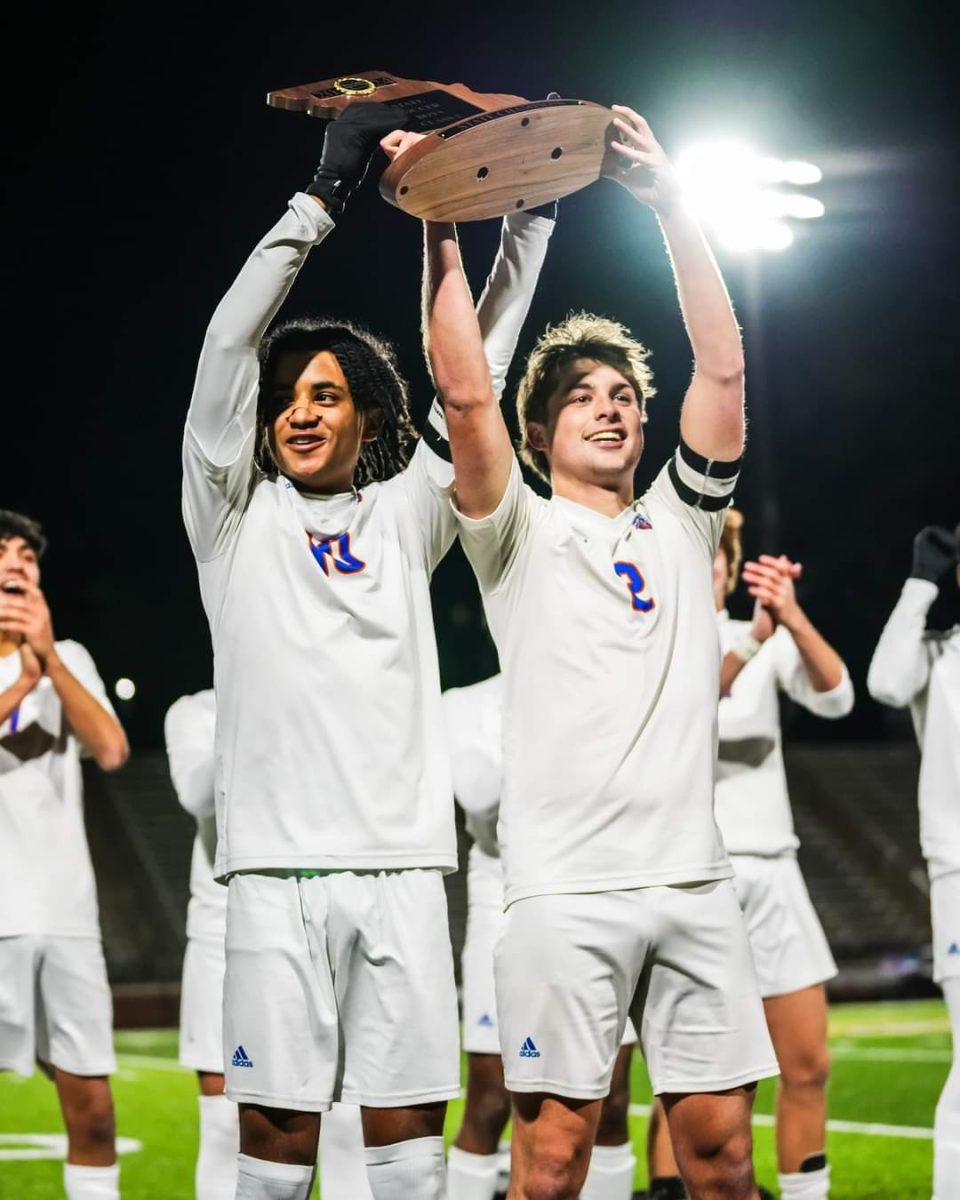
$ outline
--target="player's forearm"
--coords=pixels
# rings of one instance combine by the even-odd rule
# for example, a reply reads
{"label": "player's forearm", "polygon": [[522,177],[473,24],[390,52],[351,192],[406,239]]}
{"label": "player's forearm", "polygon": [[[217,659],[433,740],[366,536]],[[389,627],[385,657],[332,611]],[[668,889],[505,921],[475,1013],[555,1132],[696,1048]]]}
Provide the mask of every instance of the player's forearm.
{"label": "player's forearm", "polygon": [[129,755],[127,739],[118,721],[96,700],[70,671],[55,651],[46,658],[45,669],[60,699],[67,722],[80,742],[103,770],[116,770],[125,763]]}
{"label": "player's forearm", "polygon": [[668,213],[658,215],[674,271],[681,311],[694,354],[696,369],[709,379],[725,383],[743,384],[744,358],[740,332],[728,293],[714,257],[698,224],[683,205],[678,204]]}
{"label": "player's forearm", "polygon": [[285,298],[313,245],[324,238],[333,229],[333,221],[312,197],[298,194],[282,218],[256,247],[216,309],[206,331],[190,405],[189,422],[206,448],[215,443],[226,426],[236,417],[238,408],[255,392],[258,376],[257,350],[264,333]]}
{"label": "player's forearm", "polygon": [[918,579],[908,579],[878,642],[868,671],[867,686],[870,695],[879,702],[895,707],[905,707],[927,686],[929,663],[923,641],[927,613],[938,594],[937,584]]}
{"label": "player's forearm", "polygon": [[196,819],[208,818],[215,813],[214,763],[212,753],[207,753],[192,763],[178,763],[175,755],[170,756],[171,772],[178,798],[182,807]]}
{"label": "player's forearm", "polygon": [[478,318],[463,269],[455,228],[450,225],[424,222],[423,325],[425,348],[435,387],[445,408],[462,411],[493,404],[494,400]]}
{"label": "player's forearm", "polygon": [[746,660],[731,649],[724,656],[721,664],[720,679],[720,696],[722,697],[729,693],[735,680],[746,665]]}
{"label": "player's forearm", "polygon": [[29,693],[33,690],[35,684],[29,680],[21,677],[0,693],[0,723],[7,721]]}
{"label": "player's forearm", "polygon": [[502,394],[506,379],[537,285],[555,223],[548,217],[513,212],[504,218],[499,249],[477,309],[485,356],[488,365],[493,393],[498,400]]}
{"label": "player's forearm", "polygon": [[820,693],[832,691],[838,687],[844,678],[844,667],[842,659],[815,627],[803,611],[799,610],[787,626],[799,653],[805,674],[814,691]]}

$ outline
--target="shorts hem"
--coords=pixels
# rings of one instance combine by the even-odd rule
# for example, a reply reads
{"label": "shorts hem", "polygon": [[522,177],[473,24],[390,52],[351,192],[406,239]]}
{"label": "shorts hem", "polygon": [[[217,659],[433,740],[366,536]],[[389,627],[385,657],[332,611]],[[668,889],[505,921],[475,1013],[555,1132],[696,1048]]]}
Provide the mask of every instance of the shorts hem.
{"label": "shorts hem", "polygon": [[11,1059],[4,1059],[0,1058],[0,1072],[12,1072],[23,1078],[32,1078],[37,1068],[37,1064],[35,1060],[31,1058],[28,1066],[19,1060]]}
{"label": "shorts hem", "polygon": [[775,1060],[774,1063],[742,1072],[734,1076],[706,1080],[699,1078],[691,1082],[672,1080],[662,1082],[650,1080],[653,1094],[657,1096],[665,1094],[704,1094],[724,1091],[781,1075],[779,1065]]}
{"label": "shorts hem", "polygon": [[446,1101],[460,1097],[461,1093],[459,1080],[455,1085],[431,1090],[401,1093],[379,1094],[367,1092],[343,1090],[339,1102],[341,1103],[376,1108],[400,1108],[412,1105]]}
{"label": "shorts hem", "polygon": [[816,985],[823,984],[836,977],[839,973],[838,969],[835,964],[827,975],[820,971],[813,972],[813,977],[807,976],[802,976],[787,983],[777,983],[774,990],[768,990],[761,985],[760,991],[761,999],[765,1000],[783,997]]}
{"label": "shorts hem", "polygon": [[224,1064],[222,1058],[216,1066],[210,1064],[210,1060],[206,1060],[202,1057],[186,1055],[178,1055],[178,1060],[179,1065],[187,1069],[206,1074],[225,1074]]}
{"label": "shorts hem", "polygon": [[539,884],[513,885],[504,892],[504,910],[521,900],[548,895],[580,895],[642,890],[657,887],[694,887],[735,877],[733,867],[727,862],[699,869],[688,868],[668,871],[656,876],[646,875],[577,881],[550,881]]}
{"label": "shorts hem", "polygon": [[238,1104],[248,1104],[269,1108],[286,1109],[296,1112],[317,1112],[321,1113],[329,1111],[333,1103],[332,1099],[325,1101],[318,1101],[274,1095],[269,1095],[245,1091],[233,1088],[227,1083],[224,1090],[226,1098]]}
{"label": "shorts hem", "polygon": [[62,1061],[55,1061],[51,1056],[43,1060],[50,1066],[69,1074],[84,1078],[93,1078],[107,1076],[111,1076],[116,1073],[117,1067],[116,1058],[102,1065],[86,1063],[78,1065],[69,1065]]}
{"label": "shorts hem", "polygon": [[593,1085],[578,1085],[552,1080],[512,1080],[505,1077],[505,1088],[512,1093],[544,1093],[571,1099],[593,1100],[606,1098],[610,1090],[610,1079],[605,1084]]}

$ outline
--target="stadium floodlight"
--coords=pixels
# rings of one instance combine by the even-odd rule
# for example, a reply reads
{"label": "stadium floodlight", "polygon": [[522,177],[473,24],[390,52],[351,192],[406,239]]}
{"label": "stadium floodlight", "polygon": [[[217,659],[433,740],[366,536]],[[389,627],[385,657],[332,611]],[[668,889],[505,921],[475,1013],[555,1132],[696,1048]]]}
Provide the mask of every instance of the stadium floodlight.
{"label": "stadium floodlight", "polygon": [[824,205],[812,196],[789,189],[813,185],[822,179],[822,172],[814,164],[796,160],[785,161],[759,154],[742,141],[726,140],[696,146],[682,153],[677,160],[677,169],[687,201],[704,226],[713,230],[722,246],[733,251],[782,251],[792,244],[795,235],[787,221],[815,219],[824,215]]}
{"label": "stadium floodlight", "polygon": [[125,676],[116,681],[114,688],[115,694],[120,700],[127,701],[132,700],[136,693],[136,687],[133,681]]}

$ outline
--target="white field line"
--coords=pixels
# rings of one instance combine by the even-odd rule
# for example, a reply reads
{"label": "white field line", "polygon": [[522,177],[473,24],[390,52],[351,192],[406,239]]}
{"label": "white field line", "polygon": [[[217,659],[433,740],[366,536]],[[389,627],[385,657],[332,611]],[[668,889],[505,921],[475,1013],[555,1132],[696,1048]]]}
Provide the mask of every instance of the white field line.
{"label": "white field line", "polygon": [[[33,1161],[66,1159],[67,1150],[67,1136],[62,1134],[24,1134],[0,1134],[0,1161]],[[116,1141],[117,1154],[122,1155],[138,1152],[142,1149],[142,1143],[137,1139],[118,1137]]]}
{"label": "white field line", "polygon": [[879,1023],[846,1023],[840,1020],[831,1022],[829,1033],[831,1038],[913,1037],[919,1035],[949,1033],[951,1028],[948,1017],[899,1022]]}
{"label": "white field line", "polygon": [[118,1054],[117,1059],[119,1067],[139,1068],[184,1073],[192,1073],[190,1069],[181,1065],[176,1059],[157,1056],[130,1054]]}
{"label": "white field line", "polygon": [[950,1063],[954,1057],[950,1049],[921,1048],[869,1047],[861,1048],[836,1044],[830,1047],[830,1057],[834,1060],[917,1063]]}

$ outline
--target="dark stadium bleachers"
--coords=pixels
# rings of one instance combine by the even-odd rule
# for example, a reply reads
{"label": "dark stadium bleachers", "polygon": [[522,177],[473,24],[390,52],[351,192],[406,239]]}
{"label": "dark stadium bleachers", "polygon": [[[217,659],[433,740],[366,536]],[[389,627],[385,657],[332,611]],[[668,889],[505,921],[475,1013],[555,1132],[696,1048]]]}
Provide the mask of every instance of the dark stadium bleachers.
{"label": "dark stadium bleachers", "polygon": [[[912,743],[804,744],[787,749],[786,760],[797,831],[801,840],[800,861],[841,970],[840,991],[846,975],[881,992],[924,970],[930,939],[926,877],[919,848],[916,794],[918,755]],[[101,917],[111,979],[116,983],[176,984],[183,948],[193,822],[175,800],[163,752],[139,752],[123,770],[107,777],[90,770],[87,782],[87,820],[101,900]],[[458,960],[464,933],[467,840],[458,822],[462,871],[447,878],[452,940]]]}

